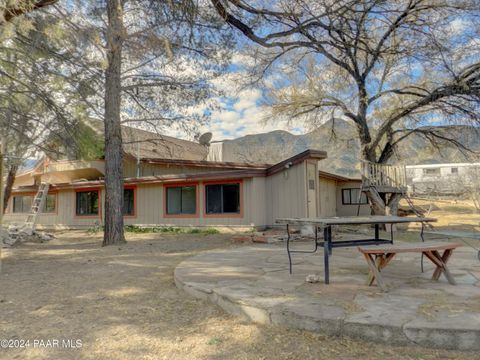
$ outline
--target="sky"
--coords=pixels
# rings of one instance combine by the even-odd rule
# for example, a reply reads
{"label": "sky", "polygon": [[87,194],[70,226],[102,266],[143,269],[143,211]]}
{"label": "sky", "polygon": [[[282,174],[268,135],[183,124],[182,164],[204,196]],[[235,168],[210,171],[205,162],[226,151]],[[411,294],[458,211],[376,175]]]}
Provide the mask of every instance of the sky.
{"label": "sky", "polygon": [[[283,120],[265,120],[269,110],[261,104],[264,97],[260,88],[238,88],[239,81],[245,73],[253,60],[240,52],[236,52],[228,71],[213,81],[214,86],[225,93],[225,96],[211,100],[218,106],[213,110],[208,110],[210,121],[204,126],[198,129],[200,133],[213,132],[213,141],[232,139],[251,134],[263,133],[278,130],[284,130],[296,134],[303,134],[309,130],[301,122],[293,123],[288,123]],[[457,39],[468,32],[472,25],[471,20],[458,16],[449,23],[448,33],[454,44]],[[453,59],[459,65],[466,66],[469,62],[478,61],[478,57],[469,52],[467,56],[460,50],[456,56],[460,59]],[[439,120],[435,114],[425,116],[426,125],[445,125],[444,119]],[[411,70],[409,75],[414,78],[424,74],[421,66],[416,67],[413,61],[409,66]],[[185,133],[172,129],[170,135],[185,138]],[[373,90],[377,90],[378,82],[372,82]],[[475,47],[478,48],[478,39],[474,38]],[[197,110],[206,113],[206,107]],[[462,44],[460,40],[458,49],[463,49]],[[322,69],[322,74],[326,76],[326,69]],[[281,79],[284,74],[276,74]],[[399,71],[404,66],[400,63]],[[392,77],[394,82],[396,77]]]}
{"label": "sky", "polygon": [[303,132],[303,128],[299,125],[290,125],[284,122],[271,120],[266,122],[265,115],[267,111],[261,104],[262,94],[259,89],[248,89],[242,91],[237,94],[225,98],[219,99],[221,105],[220,109],[216,110],[211,113],[211,119],[209,124],[201,129],[203,131],[209,131],[213,133],[213,140],[223,140],[236,138],[250,134],[254,134],[268,132],[276,130],[285,130],[295,134],[299,134]]}
{"label": "sky", "polygon": [[[199,129],[199,133],[211,132],[213,135],[212,141],[218,141],[238,138],[246,135],[262,133],[278,130],[288,131],[294,134],[301,134],[305,132],[304,127],[299,123],[287,124],[285,121],[275,120],[266,121],[265,116],[269,111],[262,103],[263,94],[260,88],[240,88],[238,84],[238,78],[241,77],[245,69],[244,65],[251,60],[237,53],[233,58],[229,70],[223,75],[213,80],[214,86],[226,95],[212,100],[217,104],[217,108],[213,111],[209,111],[210,115],[209,123]],[[182,138],[186,135],[180,131],[173,131],[171,135]],[[203,107],[200,111],[205,111]]]}

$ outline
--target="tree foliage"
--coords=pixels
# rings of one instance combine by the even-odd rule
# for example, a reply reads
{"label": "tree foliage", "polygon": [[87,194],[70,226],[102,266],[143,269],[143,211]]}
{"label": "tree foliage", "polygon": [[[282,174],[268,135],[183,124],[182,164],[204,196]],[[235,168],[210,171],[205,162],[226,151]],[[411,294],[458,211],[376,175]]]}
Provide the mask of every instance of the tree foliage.
{"label": "tree foliage", "polygon": [[434,142],[449,143],[467,151],[461,143],[430,125],[454,123],[478,125],[480,96],[480,55],[479,26],[480,4],[473,0],[452,1],[448,0],[410,0],[388,1],[383,0],[339,1],[324,0],[316,1],[300,0],[272,2],[250,1],[211,0],[219,15],[228,23],[261,47],[254,50],[256,65],[253,80],[268,79],[272,117],[301,118],[314,125],[328,118],[341,118],[355,123],[361,147],[361,158],[374,162],[386,162],[395,154],[395,149],[406,137],[416,134]]}
{"label": "tree foliage", "polygon": [[42,9],[54,4],[59,0],[3,0],[0,4],[0,26],[2,26],[16,18],[34,11]]}
{"label": "tree foliage", "polygon": [[109,0],[105,2],[73,2],[67,6],[57,9],[59,15],[80,33],[85,34],[85,47],[90,50],[88,61],[103,65],[96,70],[101,74],[96,82],[89,84],[92,94],[87,98],[92,107],[92,116],[97,115],[105,123],[105,158],[106,162],[105,183],[105,232],[103,244],[108,245],[124,242],[122,209],[123,195],[123,159],[121,125],[128,123],[144,128],[149,127],[160,132],[165,129],[183,131],[196,129],[205,117],[205,109],[199,109],[199,104],[208,102],[211,96],[211,86],[208,80],[212,78],[225,66],[228,52],[222,49],[220,41],[224,37],[215,24],[205,22],[213,19],[204,8],[194,1],[186,0],[164,2],[150,1],[129,1]]}
{"label": "tree foliage", "polygon": [[[65,66],[65,57],[55,45],[65,33],[57,30],[62,28],[61,24],[50,17],[43,14],[26,19],[20,18],[3,28],[0,49],[0,130],[2,139],[6,141],[7,153],[6,159],[7,177],[4,200],[8,202],[16,172],[27,157],[36,157],[41,152],[53,157],[66,156],[65,151],[79,153],[81,144],[77,139],[74,129],[79,118],[85,114],[82,110],[83,102],[76,88],[74,72]],[[60,142],[69,146],[60,148],[51,148],[51,144]]]}

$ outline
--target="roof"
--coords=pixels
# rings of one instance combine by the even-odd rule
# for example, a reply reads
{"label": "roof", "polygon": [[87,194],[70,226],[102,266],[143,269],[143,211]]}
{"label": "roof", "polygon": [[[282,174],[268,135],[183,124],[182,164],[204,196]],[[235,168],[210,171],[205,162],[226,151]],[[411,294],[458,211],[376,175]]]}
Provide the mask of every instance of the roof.
{"label": "roof", "polygon": [[[201,161],[162,159],[147,159],[147,161],[158,163],[166,163],[174,165],[185,165],[207,167],[219,167],[219,171],[189,174],[177,174],[154,176],[150,176],[135,178],[124,178],[124,184],[182,182],[200,180],[233,179],[253,177],[264,177],[273,175],[289,167],[300,163],[309,159],[322,159],[327,156],[326,152],[315,150],[307,150],[281,162],[272,166],[267,164],[248,164],[242,163]],[[81,181],[59,184],[52,184],[51,189],[78,188],[84,188],[104,186],[104,179],[99,180]],[[16,192],[23,192],[33,190],[35,187],[23,187],[15,189]],[[227,171],[220,170],[231,169]]]}
{"label": "roof", "polygon": [[36,162],[31,167],[27,168],[19,168],[15,177],[23,176],[34,173],[44,165],[45,157],[41,157],[43,158],[36,160]]}
{"label": "roof", "polygon": [[[124,178],[124,185],[156,183],[172,183],[189,182],[201,180],[235,179],[242,178],[260,177],[265,176],[265,170],[239,170],[237,171],[209,172],[205,173],[185,174],[160,175],[158,176],[149,176],[137,178]],[[86,181],[58,184],[52,184],[50,188],[54,189],[85,188],[99,187],[104,186],[104,180],[95,180],[91,181]],[[27,188],[20,188],[15,191],[27,191]]]}
{"label": "roof", "polygon": [[313,150],[309,149],[302,152],[281,162],[274,165],[267,169],[267,176],[270,176],[283,170],[284,169],[292,166],[302,162],[308,159],[314,159],[319,160],[327,158],[327,152],[318,150]]}
{"label": "roof", "polygon": [[332,173],[321,170],[319,170],[319,176],[325,178],[340,181],[361,181],[361,179],[359,178],[352,178],[346,177]]}
{"label": "roof", "polygon": [[[179,139],[161,134],[123,125],[121,127],[123,145],[123,149],[126,154],[134,158],[165,159],[205,160],[208,153],[208,147],[192,141]],[[89,119],[86,123],[92,127],[95,131],[103,133],[103,121],[93,119]]]}
{"label": "roof", "polygon": [[165,159],[146,158],[142,159],[142,162],[156,164],[168,165],[181,166],[200,167],[217,168],[240,169],[266,169],[272,166],[271,164],[258,164],[235,162],[220,162],[216,161],[196,160],[170,159]]}
{"label": "roof", "polygon": [[17,173],[19,173],[19,174],[28,172],[34,169],[37,165],[40,160],[38,159],[33,159],[29,158],[31,159],[25,159],[19,167]]}
{"label": "roof", "polygon": [[135,158],[147,159],[174,159],[197,160],[205,160],[208,154],[208,147],[204,145],[190,141],[178,139],[171,137],[142,130],[136,129],[130,127],[122,126],[123,149],[125,153]]}
{"label": "roof", "polygon": [[475,167],[479,167],[480,163],[442,163],[444,164],[438,163],[440,164],[433,164],[413,165],[406,165],[407,170],[408,169],[423,168],[432,168],[451,167],[470,167],[474,166]]}

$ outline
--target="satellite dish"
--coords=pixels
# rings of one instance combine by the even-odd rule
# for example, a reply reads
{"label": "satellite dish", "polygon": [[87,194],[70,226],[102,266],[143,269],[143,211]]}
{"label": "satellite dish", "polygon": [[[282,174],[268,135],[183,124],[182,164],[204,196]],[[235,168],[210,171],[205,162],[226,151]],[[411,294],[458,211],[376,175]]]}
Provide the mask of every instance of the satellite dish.
{"label": "satellite dish", "polygon": [[202,145],[210,145],[210,142],[213,136],[214,135],[210,132],[209,132],[202,134],[199,138],[199,143]]}

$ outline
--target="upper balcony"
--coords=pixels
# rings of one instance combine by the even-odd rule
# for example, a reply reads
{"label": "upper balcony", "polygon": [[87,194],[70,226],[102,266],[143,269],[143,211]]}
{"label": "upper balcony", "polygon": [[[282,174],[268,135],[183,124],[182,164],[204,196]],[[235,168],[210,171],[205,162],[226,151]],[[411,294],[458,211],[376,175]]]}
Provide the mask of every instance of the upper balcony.
{"label": "upper balcony", "polygon": [[105,165],[104,161],[96,160],[92,161],[80,160],[76,160],[52,161],[46,160],[42,166],[37,168],[33,176],[37,177],[41,177],[41,180],[54,184],[59,183],[71,182],[77,180],[83,179],[92,180],[97,179],[104,176],[105,172]]}
{"label": "upper balcony", "polygon": [[389,192],[394,193],[405,192],[407,188],[407,179],[405,166],[397,165],[393,165],[379,164],[366,161],[361,162],[361,171],[364,184],[367,187],[374,186],[379,193],[385,193]]}

